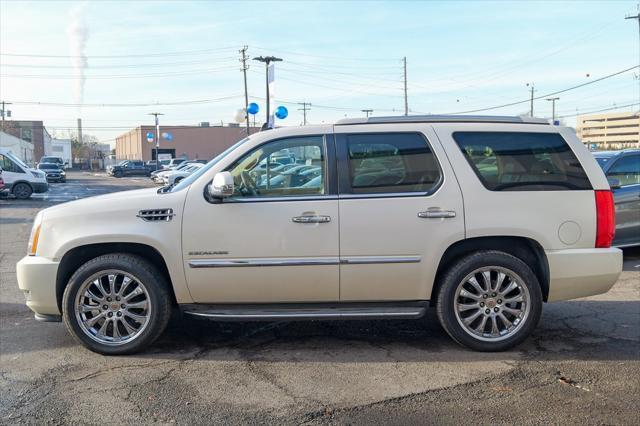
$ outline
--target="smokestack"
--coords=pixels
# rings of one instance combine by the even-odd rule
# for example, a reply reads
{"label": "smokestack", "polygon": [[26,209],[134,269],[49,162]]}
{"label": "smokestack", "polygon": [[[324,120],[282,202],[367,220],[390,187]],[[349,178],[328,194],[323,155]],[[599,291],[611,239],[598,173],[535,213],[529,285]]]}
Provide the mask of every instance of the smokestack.
{"label": "smokestack", "polygon": [[77,122],[78,140],[81,145],[83,143],[82,130],[82,125],[81,118],[79,118],[78,117]]}

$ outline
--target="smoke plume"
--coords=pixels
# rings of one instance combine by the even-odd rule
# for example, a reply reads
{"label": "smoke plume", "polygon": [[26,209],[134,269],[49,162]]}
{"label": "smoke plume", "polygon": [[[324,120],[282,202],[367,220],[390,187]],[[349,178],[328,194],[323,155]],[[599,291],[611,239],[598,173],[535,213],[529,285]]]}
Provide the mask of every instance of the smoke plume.
{"label": "smoke plume", "polygon": [[74,70],[75,75],[73,92],[75,103],[82,104],[84,99],[84,89],[86,78],[85,72],[88,66],[88,59],[85,52],[87,43],[89,36],[89,31],[86,22],[86,14],[85,16],[86,5],[82,3],[73,7],[70,12],[70,21],[67,29],[67,33],[69,40],[71,60]]}

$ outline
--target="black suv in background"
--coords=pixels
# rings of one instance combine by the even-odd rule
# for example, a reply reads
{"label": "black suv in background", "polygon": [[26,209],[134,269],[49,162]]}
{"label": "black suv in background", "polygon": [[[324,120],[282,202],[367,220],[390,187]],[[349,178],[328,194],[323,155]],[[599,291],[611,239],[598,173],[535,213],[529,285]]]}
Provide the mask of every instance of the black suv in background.
{"label": "black suv in background", "polygon": [[107,169],[108,174],[117,178],[125,176],[149,176],[151,172],[156,169],[151,166],[146,165],[143,161],[131,160],[125,160],[113,166],[109,166]]}
{"label": "black suv in background", "polygon": [[63,169],[64,165],[59,163],[42,163],[42,162],[38,164],[37,168],[45,173],[47,182],[59,182],[63,183],[66,182],[66,173]]}

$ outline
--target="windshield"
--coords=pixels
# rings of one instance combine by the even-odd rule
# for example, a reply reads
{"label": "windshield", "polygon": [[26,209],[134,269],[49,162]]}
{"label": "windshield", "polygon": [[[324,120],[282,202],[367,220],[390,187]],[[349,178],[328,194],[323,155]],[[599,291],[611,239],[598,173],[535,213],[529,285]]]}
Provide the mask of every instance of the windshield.
{"label": "windshield", "polygon": [[61,158],[55,157],[42,157],[41,162],[42,163],[62,163],[62,162]]}
{"label": "windshield", "polygon": [[241,145],[250,138],[244,138],[233,145],[214,158],[208,163],[181,181],[173,187],[167,187],[161,192],[176,192],[181,190],[189,186],[196,180],[205,173],[222,159],[229,153]]}
{"label": "windshield", "polygon": [[28,170],[30,167],[24,163],[21,159],[14,155],[13,154],[12,152],[7,152],[5,155],[7,156],[16,163],[20,165],[23,168]]}
{"label": "windshield", "polygon": [[38,166],[39,169],[59,169],[59,167],[57,164],[47,163],[40,163]]}

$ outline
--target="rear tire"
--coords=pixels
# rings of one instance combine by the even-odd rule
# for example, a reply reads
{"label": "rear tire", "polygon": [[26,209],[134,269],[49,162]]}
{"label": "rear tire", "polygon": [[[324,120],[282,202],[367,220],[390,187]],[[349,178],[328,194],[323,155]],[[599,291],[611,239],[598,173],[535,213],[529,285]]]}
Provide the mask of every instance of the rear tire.
{"label": "rear tire", "polygon": [[153,343],[165,329],[171,315],[171,298],[169,294],[169,284],[163,275],[151,264],[141,257],[128,254],[117,253],[99,256],[85,263],[73,274],[63,294],[63,320],[68,330],[77,341],[92,351],[106,355],[118,355],[135,353],[145,349]]}
{"label": "rear tire", "polygon": [[542,307],[542,292],[537,278],[530,268],[520,259],[500,251],[485,250],[466,256],[450,267],[444,275],[437,299],[437,312],[440,322],[449,335],[458,343],[477,351],[504,351],[517,345],[527,338],[535,328],[540,318]]}
{"label": "rear tire", "polygon": [[12,187],[12,192],[14,196],[18,199],[24,200],[30,198],[33,192],[32,188],[29,184],[21,182],[16,184]]}

